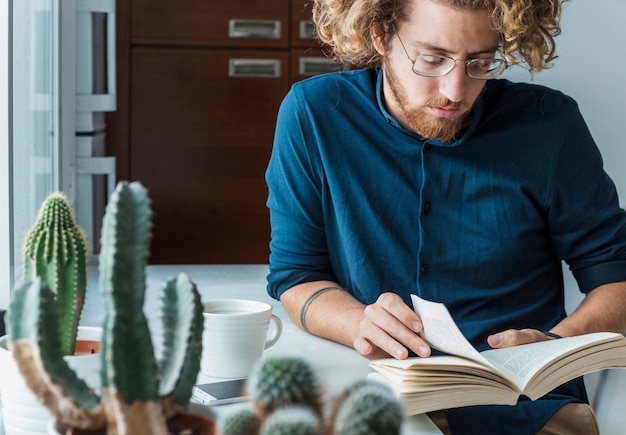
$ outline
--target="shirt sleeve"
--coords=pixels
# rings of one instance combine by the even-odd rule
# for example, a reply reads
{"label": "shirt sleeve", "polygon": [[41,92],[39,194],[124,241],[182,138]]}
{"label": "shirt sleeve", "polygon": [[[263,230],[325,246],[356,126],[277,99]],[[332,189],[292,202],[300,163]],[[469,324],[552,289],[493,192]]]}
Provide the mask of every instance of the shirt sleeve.
{"label": "shirt sleeve", "polygon": [[556,161],[552,188],[548,190],[552,195],[548,218],[550,231],[559,257],[567,262],[582,291],[587,292],[603,284],[626,280],[626,219],[624,210],[620,208],[617,192],[614,184],[604,169],[601,155],[579,111],[576,109],[572,122],[567,131],[563,145]]}
{"label": "shirt sleeve", "polygon": [[277,121],[273,150],[266,174],[269,193],[267,204],[269,209],[271,222],[270,265],[267,290],[271,297],[278,299],[283,292],[293,286],[301,283],[322,280],[335,280],[329,261],[321,203],[323,176],[319,156],[314,147],[315,141],[308,120],[305,105],[300,104],[302,97],[295,86],[281,104]]}

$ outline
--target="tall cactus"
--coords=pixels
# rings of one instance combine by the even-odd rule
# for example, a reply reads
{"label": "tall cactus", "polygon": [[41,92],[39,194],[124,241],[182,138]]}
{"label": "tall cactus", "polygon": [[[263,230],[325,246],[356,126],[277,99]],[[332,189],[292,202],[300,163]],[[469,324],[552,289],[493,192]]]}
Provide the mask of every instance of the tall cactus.
{"label": "tall cactus", "polygon": [[61,338],[61,348],[64,355],[72,355],[75,351],[77,331],[86,294],[87,256],[87,242],[84,232],[75,222],[72,210],[65,196],[59,192],[54,192],[45,199],[40,208],[36,222],[27,234],[24,247],[24,282],[32,281],[41,276],[53,293],[59,309]]}
{"label": "tall cactus", "polygon": [[54,338],[44,325],[48,322],[54,323],[57,313],[54,306],[38,302],[49,290],[37,280],[16,289],[10,309],[9,323],[15,356],[21,371],[31,389],[40,397],[57,420],[71,426],[93,429],[106,426],[108,434],[167,434],[165,420],[183,410],[187,404],[200,367],[203,321],[201,300],[195,285],[184,273],[166,283],[162,300],[163,338],[163,359],[157,362],[147,320],[143,311],[145,292],[145,267],[147,262],[150,234],[151,209],[146,190],[141,184],[123,182],[118,184],[108,203],[103,223],[99,278],[100,293],[104,302],[105,314],[101,347],[101,398],[94,394],[71,370],[60,355],[52,350]]}

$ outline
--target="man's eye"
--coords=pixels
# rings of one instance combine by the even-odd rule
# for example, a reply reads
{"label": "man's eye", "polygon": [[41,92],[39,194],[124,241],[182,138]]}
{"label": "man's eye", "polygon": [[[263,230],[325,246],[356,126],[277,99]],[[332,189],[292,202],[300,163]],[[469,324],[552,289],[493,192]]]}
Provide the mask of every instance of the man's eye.
{"label": "man's eye", "polygon": [[481,73],[487,72],[498,68],[499,62],[493,59],[475,59],[470,62],[469,67],[472,71],[476,72]]}
{"label": "man's eye", "polygon": [[443,57],[427,55],[423,55],[418,57],[418,61],[419,61],[421,66],[433,68],[438,67],[446,63],[447,59]]}
{"label": "man's eye", "polygon": [[471,63],[472,66],[478,69],[488,69],[491,67],[492,61],[491,59],[473,59]]}

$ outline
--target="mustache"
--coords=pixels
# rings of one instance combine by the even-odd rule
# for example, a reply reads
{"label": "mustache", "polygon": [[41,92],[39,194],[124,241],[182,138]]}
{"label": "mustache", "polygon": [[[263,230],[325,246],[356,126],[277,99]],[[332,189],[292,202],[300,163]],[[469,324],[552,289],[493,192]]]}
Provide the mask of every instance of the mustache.
{"label": "mustache", "polygon": [[443,98],[432,100],[425,102],[424,106],[443,107],[456,108],[460,108],[464,105],[463,101],[458,102],[454,102],[448,99],[444,98]]}

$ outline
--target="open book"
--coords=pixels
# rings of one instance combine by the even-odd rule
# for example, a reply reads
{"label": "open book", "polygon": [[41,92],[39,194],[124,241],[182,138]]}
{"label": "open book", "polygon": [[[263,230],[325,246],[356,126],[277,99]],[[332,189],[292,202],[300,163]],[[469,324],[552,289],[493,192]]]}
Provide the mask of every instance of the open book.
{"label": "open book", "polygon": [[426,358],[411,358],[400,360],[391,358],[374,360],[369,365],[377,371],[370,374],[371,378],[383,381],[393,388],[405,404],[405,412],[410,415],[442,409],[474,405],[497,404],[516,405],[520,394],[536,400],[560,385],[583,374],[607,368],[626,368],[626,339],[620,334],[605,332],[545,341],[501,349],[494,349],[478,352],[461,333],[444,305],[427,301],[412,295],[415,312],[421,317],[424,327],[421,337],[434,348],[448,354]]}

